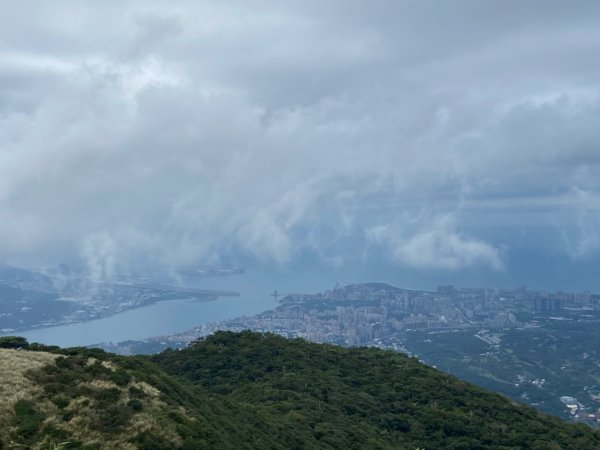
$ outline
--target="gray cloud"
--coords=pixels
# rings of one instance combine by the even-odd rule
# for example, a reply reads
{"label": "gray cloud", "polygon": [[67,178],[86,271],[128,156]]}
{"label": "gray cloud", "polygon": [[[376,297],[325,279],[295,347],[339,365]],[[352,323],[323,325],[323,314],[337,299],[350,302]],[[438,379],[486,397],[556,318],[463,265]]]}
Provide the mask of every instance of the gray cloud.
{"label": "gray cloud", "polygon": [[[568,200],[576,193],[578,208],[590,217],[597,213],[600,113],[599,64],[594,57],[600,41],[598,2],[578,1],[576,6],[559,2],[458,2],[305,2],[294,4],[265,1],[251,4],[240,2],[130,2],[110,3],[62,2],[49,7],[40,1],[35,16],[22,4],[4,3],[0,27],[0,257],[17,264],[79,256],[101,277],[144,261],[176,265],[240,255],[283,264],[308,251],[333,265],[357,259],[376,246],[401,265],[452,270],[479,265],[501,270],[505,265],[503,249],[511,247],[510,235],[478,237],[477,225],[494,216],[495,226],[516,229],[550,218],[562,239],[557,250],[573,256],[596,254],[600,247]],[[514,211],[528,210],[527,220]]]}

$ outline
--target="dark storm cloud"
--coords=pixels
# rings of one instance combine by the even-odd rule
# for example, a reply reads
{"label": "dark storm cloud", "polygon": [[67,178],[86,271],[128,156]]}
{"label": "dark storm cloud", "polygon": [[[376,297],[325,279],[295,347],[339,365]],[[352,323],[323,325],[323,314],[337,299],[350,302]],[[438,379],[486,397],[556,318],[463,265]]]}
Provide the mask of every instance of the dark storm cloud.
{"label": "dark storm cloud", "polygon": [[425,1],[331,2],[64,2],[50,4],[42,2],[3,3],[0,19],[0,258],[16,262],[79,256],[101,274],[143,261],[176,265],[240,254],[278,262],[288,261],[307,251],[338,265],[377,248],[402,265],[449,270],[479,265],[501,270],[512,239],[478,236],[475,228],[493,216],[495,226],[518,229],[550,217],[557,231],[556,249],[577,259],[600,251],[598,186],[600,97],[597,50],[600,46],[600,5],[596,2],[429,2]]}

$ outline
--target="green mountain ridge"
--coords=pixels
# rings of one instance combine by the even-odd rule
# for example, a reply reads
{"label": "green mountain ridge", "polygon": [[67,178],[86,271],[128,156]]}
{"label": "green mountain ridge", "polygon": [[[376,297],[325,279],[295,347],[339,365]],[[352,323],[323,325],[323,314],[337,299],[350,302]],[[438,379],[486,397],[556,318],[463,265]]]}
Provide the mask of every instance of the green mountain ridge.
{"label": "green mountain ridge", "polygon": [[399,353],[371,348],[345,348],[249,332],[219,332],[178,351],[169,350],[154,356],[118,356],[96,349],[47,347],[15,338],[0,338],[0,444],[0,448],[161,449],[347,449],[600,449],[600,433],[584,425],[573,425],[457,379]]}

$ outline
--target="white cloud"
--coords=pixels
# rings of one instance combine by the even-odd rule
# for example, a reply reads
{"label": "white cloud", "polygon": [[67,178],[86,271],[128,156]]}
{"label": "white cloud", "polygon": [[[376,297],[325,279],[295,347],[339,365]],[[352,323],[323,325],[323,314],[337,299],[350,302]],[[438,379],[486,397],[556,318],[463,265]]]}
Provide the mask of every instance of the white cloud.
{"label": "white cloud", "polygon": [[[0,258],[20,263],[80,256],[101,273],[109,273],[115,259],[122,265],[145,261],[175,265],[239,254],[281,263],[308,251],[335,262],[360,257],[367,230],[372,242],[386,243],[403,265],[449,269],[482,265],[500,270],[503,263],[497,244],[509,240],[480,236],[475,226],[495,211],[496,226],[519,228],[554,215],[562,225],[574,227],[577,220],[564,198],[578,188],[598,194],[600,91],[596,81],[600,66],[592,56],[600,41],[598,6],[582,2],[579,9],[552,2],[541,15],[537,5],[469,2],[432,8],[428,2],[383,2],[370,5],[355,1],[286,3],[266,1],[257,4],[206,2],[123,2],[119,5],[76,2],[41,9],[36,17],[19,5],[8,6],[0,21]],[[433,221],[419,213],[425,207],[436,217],[462,208],[470,213]],[[529,208],[532,217],[522,223],[507,205]],[[420,218],[408,229],[391,224],[397,216]],[[597,246],[585,243],[586,253],[597,254]],[[588,209],[592,196],[579,199]]]}
{"label": "white cloud", "polygon": [[405,265],[423,269],[434,269],[455,270],[473,266],[486,267],[496,270],[502,270],[504,266],[500,250],[480,240],[465,235],[458,230],[453,218],[449,216],[437,217],[432,223],[417,230],[408,231],[400,225],[380,225],[367,231],[367,236],[370,241],[388,250],[394,259]]}
{"label": "white cloud", "polygon": [[115,271],[116,267],[119,263],[118,248],[113,238],[108,233],[97,233],[86,238],[83,244],[83,251],[88,267],[91,279],[97,281],[109,278],[115,275]]}
{"label": "white cloud", "polygon": [[579,260],[588,259],[596,254],[600,251],[600,196],[594,193],[577,187],[573,192],[576,201],[573,202],[573,215],[575,219],[573,226],[561,229],[564,243],[564,252],[573,260]]}

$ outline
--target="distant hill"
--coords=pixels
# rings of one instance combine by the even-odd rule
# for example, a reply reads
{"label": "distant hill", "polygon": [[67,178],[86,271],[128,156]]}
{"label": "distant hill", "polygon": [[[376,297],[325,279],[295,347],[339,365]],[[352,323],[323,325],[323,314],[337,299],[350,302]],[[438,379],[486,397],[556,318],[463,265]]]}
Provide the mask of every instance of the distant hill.
{"label": "distant hill", "polygon": [[15,267],[0,264],[0,283],[19,288],[41,292],[54,292],[55,288],[51,278],[41,273]]}
{"label": "distant hill", "polygon": [[95,349],[62,349],[27,343],[19,338],[0,338],[0,408],[0,448],[161,449],[302,449],[319,448],[392,449],[600,449],[600,433],[586,426],[570,424],[476,387],[428,367],[402,354],[369,348],[344,348],[248,332],[238,333],[220,332],[179,351],[167,351],[155,356],[121,357]]}

